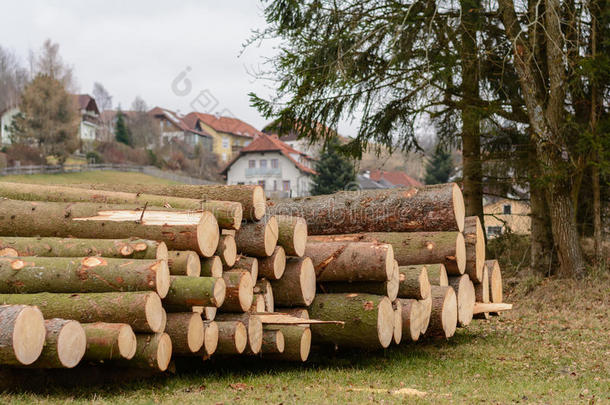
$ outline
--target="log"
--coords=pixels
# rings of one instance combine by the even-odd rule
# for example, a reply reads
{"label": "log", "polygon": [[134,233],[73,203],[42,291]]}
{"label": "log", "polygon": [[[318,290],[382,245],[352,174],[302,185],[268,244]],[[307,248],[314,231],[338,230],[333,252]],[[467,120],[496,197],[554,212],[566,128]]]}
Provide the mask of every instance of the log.
{"label": "log", "polygon": [[201,274],[201,264],[199,256],[197,252],[185,250],[186,251],[168,251],[168,263],[170,274],[177,276],[184,276],[199,277]]}
{"label": "log", "polygon": [[92,239],[41,237],[1,237],[0,239],[0,256],[20,256],[25,257],[29,256],[50,257],[77,257],[98,256],[112,258],[154,260],[168,260],[168,251],[165,243],[152,240],[136,239]]}
{"label": "log", "polygon": [[237,256],[237,249],[234,237],[233,235],[227,235],[223,234],[220,237],[217,249],[215,253],[222,260],[222,264],[229,267],[233,266],[236,260]]}
{"label": "log", "polygon": [[299,217],[283,215],[276,216],[278,224],[278,230],[279,232],[277,244],[283,247],[287,255],[301,257],[304,255],[307,241],[307,223],[303,218]]}
{"label": "log", "polygon": [[249,311],[249,313],[255,313],[266,312],[264,295],[261,293],[255,293],[253,297],[253,302],[251,307]]}
{"label": "log", "polygon": [[392,245],[372,242],[312,242],[307,244],[306,251],[306,256],[311,258],[315,269],[317,281],[322,282],[351,281],[386,281],[390,279],[394,270],[394,258]]}
{"label": "log", "polygon": [[284,338],[284,349],[283,353],[267,353],[263,352],[263,358],[278,361],[305,362],[309,356],[311,345],[311,340],[312,336],[310,328],[305,326],[291,325],[280,325],[276,326],[265,326],[266,329],[281,332]]}
{"label": "log", "polygon": [[276,313],[263,313],[257,314],[263,324],[284,325],[300,325],[323,324],[329,324],[342,325],[345,323],[343,321],[331,320],[321,320],[317,319],[301,318],[291,315],[284,313],[274,312]]}
{"label": "log", "polygon": [[486,312],[491,313],[498,313],[502,311],[512,310],[513,304],[505,303],[482,303],[476,302],[474,308],[474,313],[477,314]]}
{"label": "log", "polygon": [[1,257],[0,262],[0,293],[31,293],[48,292],[65,293],[80,292],[84,293],[126,291],[154,291],[163,297],[168,294],[169,284],[169,269],[165,260],[139,260],[96,257],[73,258],[51,257]]}
{"label": "log", "polygon": [[305,319],[309,319],[309,313],[307,309],[305,308],[292,307],[294,308],[283,307],[285,308],[274,308],[277,310],[273,312],[275,312],[290,315],[299,318]]}
{"label": "log", "polygon": [[454,183],[398,189],[343,191],[328,195],[314,196],[290,199],[268,201],[268,212],[273,215],[290,215],[302,217],[307,221],[309,235],[320,235],[383,231],[405,232],[428,231],[462,231],[464,222],[464,204],[461,189]]}
{"label": "log", "polygon": [[259,276],[271,280],[277,280],[281,278],[284,272],[286,264],[286,255],[283,247],[277,246],[274,251],[272,255],[266,258],[258,258],[258,264]]}
{"label": "log", "polygon": [[36,368],[73,368],[80,362],[86,352],[87,342],[85,331],[78,321],[56,318],[45,320],[44,323],[46,331],[45,344],[40,357],[29,367]]}
{"label": "log", "polygon": [[45,318],[56,318],[71,319],[84,323],[100,322],[117,323],[127,323],[137,332],[159,332],[163,325],[163,308],[158,294],[151,292],[112,292],[108,293],[89,293],[77,294],[55,293],[20,294],[0,294],[0,303],[12,305],[37,305]]}
{"label": "log", "polygon": [[158,333],[154,334],[137,334],[136,337],[137,346],[135,356],[130,360],[123,359],[115,361],[115,364],[125,367],[150,369],[163,372],[167,369],[170,363],[172,352],[172,341],[168,334],[164,333]]}
{"label": "log", "polygon": [[231,268],[224,269],[227,271],[246,271],[251,275],[253,283],[257,283],[259,268],[258,263],[258,259],[254,257],[249,257],[240,255],[237,260],[234,266]]}
{"label": "log", "polygon": [[403,266],[399,267],[399,284],[398,297],[403,298],[410,298],[419,300],[426,299],[430,293],[430,283],[428,279],[428,273],[425,266],[421,265],[413,265],[411,266]]}
{"label": "log", "polygon": [[203,320],[208,321],[212,321],[214,320],[217,313],[218,308],[216,307],[193,306],[192,308],[192,312],[199,313],[202,317]]}
{"label": "log", "polygon": [[427,299],[423,300],[418,300],[420,307],[421,322],[420,329],[420,335],[424,335],[426,333],[430,323],[432,304],[431,295]]}
{"label": "log", "polygon": [[223,304],[219,308],[224,312],[247,312],[251,307],[253,300],[253,289],[254,285],[250,273],[243,271],[229,271],[223,273],[223,278],[226,284],[226,296]]}
{"label": "log", "polygon": [[284,335],[281,330],[273,329],[269,326],[265,327],[264,326],[261,353],[266,354],[279,354],[283,353],[285,348],[285,344]]}
{"label": "log", "polygon": [[[475,298],[476,302],[486,303],[490,303],[489,294],[489,281],[488,270],[485,265],[483,268],[482,283],[474,284],[475,294]],[[489,313],[484,313],[480,314],[476,314],[473,318],[482,319],[489,319]]]}
{"label": "log", "polygon": [[134,204],[142,206],[169,207],[177,209],[195,211],[210,211],[216,217],[220,228],[238,229],[242,220],[242,204],[226,201],[202,201],[198,199],[184,198],[172,196],[164,196],[142,193],[134,193],[115,191],[84,189],[77,186],[66,186],[0,182],[0,195],[14,200],[60,202],[83,202],[109,204]]}
{"label": "log", "polygon": [[453,287],[456,295],[458,308],[458,326],[465,326],[469,325],[473,317],[473,310],[475,302],[475,291],[474,286],[467,274],[457,277],[449,277],[449,285]]}
{"label": "log", "polygon": [[192,306],[209,306],[220,307],[224,302],[227,288],[225,282],[222,278],[204,277],[171,276],[171,283],[168,294],[163,300],[164,307],[170,312],[187,312],[192,311]]}
{"label": "log", "polygon": [[264,307],[264,312],[274,312],[275,304],[272,285],[268,280],[262,279],[255,284],[254,289],[254,293],[258,295],[259,294],[263,295]]}
{"label": "log", "polygon": [[401,303],[401,311],[400,313],[402,321],[402,329],[403,341],[412,341],[414,342],[418,340],[421,334],[423,309],[420,301],[413,299],[401,299],[397,300]]}
{"label": "log", "polygon": [[499,264],[497,260],[488,260],[484,263],[488,270],[489,281],[490,287],[489,291],[490,295],[490,301],[493,303],[503,303],[503,292],[502,279],[501,272]]}
{"label": "log", "polygon": [[29,365],[36,361],[41,354],[45,341],[46,332],[43,315],[39,309],[33,306],[21,305],[0,305],[0,364],[5,365]]}
{"label": "log", "polygon": [[203,351],[202,355],[207,358],[216,352],[218,346],[219,338],[219,331],[217,323],[214,321],[204,321],[204,344],[202,348]]}
{"label": "log", "polygon": [[362,293],[366,293],[378,295],[386,295],[392,302],[399,296],[400,282],[399,265],[394,261],[395,265],[390,280],[384,281],[368,281],[346,282],[331,282],[318,284],[320,291],[324,293],[347,293],[351,292]]}
{"label": "log", "polygon": [[315,298],[316,290],[316,276],[312,262],[308,256],[300,258],[292,258],[287,259],[285,272],[281,279],[270,281],[273,290],[274,304],[287,307],[298,306],[309,306]]}
{"label": "log", "polygon": [[459,275],[464,273],[466,262],[466,252],[463,234],[456,231],[446,232],[376,232],[356,234],[313,236],[308,237],[309,243],[318,242],[355,242],[386,243],[392,245],[394,257],[401,266],[431,263],[443,263],[448,273]]}
{"label": "log", "polygon": [[312,325],[312,335],[315,342],[330,344],[335,344],[339,346],[365,348],[387,348],[393,339],[394,321],[394,313],[391,302],[388,297],[368,294],[350,293],[352,294],[318,294],[309,310],[311,318],[323,320],[335,320],[344,321],[345,325]]}
{"label": "log", "polygon": [[221,278],[223,271],[222,259],[218,256],[214,256],[210,258],[201,259],[200,262],[201,271],[200,275],[206,277],[210,277]]}
{"label": "log", "polygon": [[426,264],[425,266],[428,274],[428,278],[431,285],[444,286],[448,286],[448,276],[444,265],[440,263],[435,264]]}
{"label": "log", "polygon": [[465,273],[468,274],[473,283],[478,283],[482,282],[483,272],[483,268],[485,265],[485,237],[483,229],[481,225],[479,217],[475,216],[465,217],[464,231],[464,235],[466,254],[466,258]]}
{"label": "log", "polygon": [[216,350],[216,354],[230,354],[228,355],[242,354],[246,348],[248,341],[247,329],[243,323],[238,321],[215,321],[218,327],[218,342]]}
{"label": "log", "polygon": [[191,312],[184,313],[171,313],[167,314],[167,324],[165,330],[171,339],[172,343],[172,352],[176,355],[189,355],[197,352],[203,347],[204,341],[204,324],[200,314]]}
{"label": "log", "polygon": [[266,199],[263,188],[258,185],[171,185],[149,184],[138,185],[128,184],[76,184],[70,186],[95,190],[102,190],[119,191],[133,193],[145,193],[157,195],[178,197],[210,201],[231,201],[241,203],[243,210],[243,219],[250,220],[259,220],[265,215],[266,209]]}
{"label": "log", "polygon": [[136,237],[165,242],[168,248],[176,250],[193,250],[205,257],[212,256],[217,247],[219,236],[218,225],[213,215],[206,211],[197,214],[167,209],[161,210],[154,207],[145,208],[144,214],[141,206],[119,206],[89,203],[29,202],[4,199],[0,201],[0,213],[6,220],[0,222],[0,234],[8,236],[76,237],[98,239],[111,239]]}
{"label": "log", "polygon": [[458,317],[457,300],[456,295],[452,287],[448,287],[432,286],[431,291],[431,308],[430,321],[426,333],[434,335],[441,335],[448,339],[454,335],[457,325]]}
{"label": "log", "polygon": [[221,323],[224,322],[241,322],[246,327],[248,344],[244,352],[251,355],[260,353],[262,345],[263,335],[263,324],[258,316],[250,313],[245,313],[243,314],[218,314],[217,318],[217,322]]}
{"label": "log", "polygon": [[402,304],[399,299],[395,299],[392,303],[394,314],[393,338],[394,344],[400,344],[402,337],[402,328],[403,330],[402,322],[403,324],[402,317]]}
{"label": "log", "polygon": [[267,257],[272,255],[274,250],[277,245],[278,235],[278,224],[275,216],[270,216],[258,222],[246,223],[235,233],[235,240],[238,253],[256,257]]}
{"label": "log", "polygon": [[123,358],[129,360],[135,355],[137,345],[136,336],[131,328],[128,324],[120,323],[111,323],[97,322],[95,323],[82,324],[86,337],[86,350],[83,358],[84,360],[100,362],[110,360]]}

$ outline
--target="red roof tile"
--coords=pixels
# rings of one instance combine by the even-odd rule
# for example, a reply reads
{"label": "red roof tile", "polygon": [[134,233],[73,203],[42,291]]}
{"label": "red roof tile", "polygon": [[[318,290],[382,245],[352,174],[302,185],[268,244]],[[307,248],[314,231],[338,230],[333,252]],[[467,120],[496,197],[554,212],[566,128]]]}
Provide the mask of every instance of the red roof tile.
{"label": "red roof tile", "polygon": [[386,171],[374,170],[370,172],[370,179],[377,182],[383,179],[383,180],[396,186],[414,187],[419,187],[423,185],[422,183],[403,172],[399,171]]}
{"label": "red roof tile", "polygon": [[187,117],[170,110],[169,110],[156,106],[147,113],[156,117],[162,117],[168,120],[181,130],[195,133],[202,136],[208,137],[212,136],[205,131],[196,128],[196,119],[192,126],[192,119],[187,119]]}
{"label": "red roof tile", "polygon": [[236,118],[230,117],[220,117],[210,114],[195,112],[191,112],[185,117],[186,121],[192,126],[194,125],[197,119],[217,131],[245,137],[254,138],[263,133],[250,125]]}

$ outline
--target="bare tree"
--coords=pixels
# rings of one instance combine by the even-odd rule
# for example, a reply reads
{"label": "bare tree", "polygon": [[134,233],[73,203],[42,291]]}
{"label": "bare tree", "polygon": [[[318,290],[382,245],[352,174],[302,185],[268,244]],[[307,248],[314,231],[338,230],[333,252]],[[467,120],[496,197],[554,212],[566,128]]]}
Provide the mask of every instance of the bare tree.
{"label": "bare tree", "polygon": [[27,81],[27,72],[19,63],[15,55],[11,52],[0,47],[0,112],[19,103],[20,96]]}
{"label": "bare tree", "polygon": [[60,47],[58,43],[54,43],[48,38],[44,43],[38,54],[34,56],[32,66],[34,70],[31,75],[34,76],[40,74],[48,76],[61,82],[65,89],[71,93],[75,93],[77,88],[72,67],[64,63],[62,58],[59,53],[59,49]]}
{"label": "bare tree", "polygon": [[139,147],[152,148],[157,145],[159,137],[159,129],[154,119],[148,113],[149,109],[146,102],[139,96],[137,96],[132,103],[131,108],[132,112],[128,117],[128,124],[132,137],[134,145],[132,146]]}
{"label": "bare tree", "polygon": [[98,133],[98,139],[101,139],[105,141],[110,141],[113,137],[113,116],[108,114],[104,114],[104,111],[112,110],[112,96],[101,83],[95,81],[92,92],[92,95],[95,99],[101,114],[100,119],[100,129]]}

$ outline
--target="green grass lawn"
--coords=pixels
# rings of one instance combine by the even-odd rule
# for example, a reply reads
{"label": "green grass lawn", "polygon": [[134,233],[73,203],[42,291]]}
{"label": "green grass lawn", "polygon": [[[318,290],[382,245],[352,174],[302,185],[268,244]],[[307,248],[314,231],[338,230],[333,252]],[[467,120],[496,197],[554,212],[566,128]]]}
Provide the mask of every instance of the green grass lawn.
{"label": "green grass lawn", "polygon": [[459,330],[451,340],[428,340],[392,348],[383,352],[366,353],[359,351],[332,353],[317,352],[308,364],[284,364],[264,362],[254,359],[250,361],[218,360],[178,368],[176,374],[165,377],[110,384],[92,385],[77,384],[77,388],[56,387],[52,385],[40,386],[36,393],[20,391],[0,395],[0,403],[118,403],[139,404],[158,403],[191,404],[274,403],[278,404],[377,403],[553,403],[562,404],[585,403],[610,403],[610,322],[608,318],[610,305],[610,280],[606,274],[603,278],[577,282],[560,280],[538,282],[525,297],[517,290],[507,298],[516,304],[514,311],[488,322],[475,320],[468,328]]}
{"label": "green grass lawn", "polygon": [[89,171],[87,172],[56,174],[44,174],[18,175],[0,176],[0,181],[11,182],[17,182],[37,184],[60,184],[83,183],[111,183],[134,184],[178,184],[175,182],[140,173],[134,172],[108,171]]}

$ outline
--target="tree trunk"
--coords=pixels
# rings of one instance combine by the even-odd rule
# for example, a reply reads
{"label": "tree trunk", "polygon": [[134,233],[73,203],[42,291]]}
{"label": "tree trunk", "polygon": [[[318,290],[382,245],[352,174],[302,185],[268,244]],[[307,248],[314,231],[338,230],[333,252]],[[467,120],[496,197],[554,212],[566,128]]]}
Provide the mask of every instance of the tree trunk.
{"label": "tree trunk", "polygon": [[276,330],[282,333],[284,337],[284,351],[280,354],[263,352],[263,358],[278,361],[305,362],[308,358],[310,352],[312,335],[310,327],[294,325],[278,325],[276,326],[265,326],[265,329]]}
{"label": "tree trunk", "polygon": [[265,354],[282,354],[285,348],[285,344],[284,335],[281,330],[273,329],[269,326],[264,327],[263,335],[261,353]]}
{"label": "tree trunk", "polygon": [[469,275],[470,279],[474,282],[481,282],[485,258],[485,239],[484,232],[479,217],[475,216],[465,217],[464,234],[466,257],[465,273]]}
{"label": "tree trunk", "polygon": [[474,314],[487,313],[498,313],[502,311],[512,310],[512,304],[504,303],[480,303],[476,302],[474,309]]}
{"label": "tree trunk", "polygon": [[306,256],[301,258],[289,258],[286,263],[286,268],[282,278],[274,281],[270,281],[274,295],[274,301],[276,305],[288,307],[299,306],[309,306],[315,298],[316,290],[316,274],[311,259]]}
{"label": "tree trunk", "polygon": [[456,295],[452,287],[444,287],[432,286],[431,291],[431,309],[429,325],[426,333],[436,335],[440,334],[447,338],[453,336],[457,326],[458,316],[458,312]]}
{"label": "tree trunk", "polygon": [[277,246],[274,251],[272,255],[266,258],[259,258],[258,262],[259,266],[259,276],[271,280],[279,280],[282,276],[285,270],[286,262],[286,256],[284,248],[281,246]]}
{"label": "tree trunk", "polygon": [[132,367],[150,369],[161,372],[167,370],[171,359],[172,351],[172,341],[168,334],[164,333],[157,333],[155,334],[137,334],[136,339],[137,343],[136,352],[133,358],[129,360],[117,360],[115,364],[126,367]]}
{"label": "tree trunk", "polygon": [[81,239],[73,238],[7,237],[1,236],[0,241],[0,256],[28,256],[51,257],[79,257],[96,256],[125,259],[168,260],[168,251],[165,243],[151,240],[135,239]]}
{"label": "tree trunk", "polygon": [[170,274],[177,276],[181,275],[184,276],[199,277],[201,273],[201,264],[200,259],[197,253],[193,251],[168,251],[168,263]]}
{"label": "tree trunk", "polygon": [[133,332],[132,328],[127,324],[121,323],[112,323],[96,322],[82,325],[85,331],[87,346],[83,359],[89,361],[103,362],[104,361],[123,358],[129,360],[135,355],[137,345],[136,336]]}
{"label": "tree trunk", "polygon": [[419,301],[412,299],[399,299],[401,306],[402,328],[403,341],[416,341],[420,338],[422,323],[422,305]]}
{"label": "tree trunk", "polygon": [[278,223],[274,216],[270,216],[263,220],[256,222],[244,224],[235,234],[235,240],[238,253],[256,257],[267,257],[272,255],[274,250],[277,245],[278,235]]}
{"label": "tree trunk", "polygon": [[200,264],[201,270],[200,274],[196,276],[199,276],[221,278],[223,273],[223,267],[221,258],[218,256],[213,256],[213,257],[200,260]]}
{"label": "tree trunk", "polygon": [[261,186],[257,185],[171,185],[149,184],[144,185],[122,184],[79,184],[70,186],[95,190],[101,190],[118,191],[132,193],[161,195],[209,201],[231,201],[241,203],[243,210],[243,218],[250,221],[261,219],[265,214],[266,208],[264,191]]}
{"label": "tree trunk", "polygon": [[0,364],[5,365],[29,365],[36,361],[40,356],[44,346],[46,333],[43,315],[39,309],[35,307],[23,305],[0,305]]}
{"label": "tree trunk", "polygon": [[394,313],[391,302],[388,297],[366,294],[350,293],[352,294],[318,294],[310,308],[310,316],[315,319],[326,320],[337,320],[344,321],[345,325],[311,325],[314,342],[367,349],[380,348],[387,348],[393,339],[394,319]]}
{"label": "tree trunk", "polygon": [[383,231],[463,231],[464,205],[461,191],[455,183],[441,185],[427,186],[419,188],[350,191],[338,192],[334,194],[272,201],[268,202],[268,210],[271,214],[300,216],[306,220],[309,235],[321,235]]}
{"label": "tree trunk", "polygon": [[150,194],[118,192],[114,191],[94,190],[65,186],[12,183],[6,183],[0,182],[0,195],[14,200],[60,202],[85,202],[107,204],[135,204],[141,207],[145,205],[159,207],[171,207],[175,209],[194,211],[209,211],[215,216],[220,227],[230,229],[239,229],[242,219],[242,206],[238,203],[227,201],[203,201],[196,199],[183,198],[172,196],[162,196]]}
{"label": "tree trunk", "polygon": [[5,257],[0,259],[0,293],[6,293],[10,294],[47,292],[68,293],[80,292],[85,293],[121,291],[155,291],[162,297],[166,296],[169,288],[169,271],[165,260],[137,260],[96,257],[74,258],[46,257]]}
{"label": "tree trunk", "polygon": [[254,291],[255,294],[261,294],[263,298],[264,304],[264,312],[274,312],[275,306],[275,302],[274,298],[272,285],[269,281],[265,279],[261,279],[255,284]]}
{"label": "tree trunk", "polygon": [[234,265],[237,257],[237,249],[234,237],[233,235],[224,235],[224,234],[220,236],[219,244],[215,253],[221,258],[223,265],[230,267]]}
{"label": "tree trunk", "polygon": [[304,255],[307,239],[307,224],[303,218],[284,215],[277,215],[276,218],[278,222],[278,230],[279,234],[277,244],[283,247],[287,255],[301,257]]}
{"label": "tree trunk", "polygon": [[307,252],[309,252],[311,243],[332,242],[357,242],[380,243],[392,245],[394,257],[400,266],[433,263],[443,263],[446,267],[447,272],[456,275],[463,274],[466,266],[466,249],[463,235],[459,232],[374,232],[371,233],[319,236],[310,236]]}
{"label": "tree trunk", "polygon": [[532,161],[530,169],[532,179],[530,181],[531,234],[530,238],[531,260],[531,268],[537,273],[544,276],[550,276],[552,270],[555,266],[552,265],[554,254],[551,225],[549,215],[549,211],[542,186],[538,184],[538,161],[535,157],[535,149],[530,158]]}
{"label": "tree trunk", "polygon": [[224,280],[220,278],[206,277],[171,276],[171,282],[168,294],[163,301],[163,306],[170,312],[191,312],[193,306],[213,306],[218,307],[222,306],[225,299],[227,287]]}
{"label": "tree trunk", "polygon": [[427,271],[426,266],[416,265],[414,266],[403,266],[399,267],[399,284],[398,297],[403,298],[411,298],[419,300],[428,298],[430,291],[430,284]]}
{"label": "tree trunk", "polygon": [[167,323],[165,331],[171,339],[172,345],[172,353],[176,355],[190,355],[197,352],[203,347],[204,341],[204,325],[200,314],[189,312],[187,313],[171,313],[167,314]]}
{"label": "tree trunk", "polygon": [[394,257],[392,245],[373,242],[349,242],[311,242],[307,244],[306,256],[310,257],[314,266],[317,280],[321,282],[334,282],[339,281],[343,282],[360,281],[386,281],[390,279],[394,270]]}
{"label": "tree trunk", "polygon": [[50,293],[26,294],[0,294],[0,303],[12,305],[34,305],[39,307],[45,318],[56,318],[71,319],[84,323],[100,322],[117,323],[128,323],[136,332],[159,332],[162,326],[164,310],[158,294],[151,292],[113,292],[107,293],[68,294]]}
{"label": "tree trunk", "polygon": [[464,327],[471,323],[473,316],[473,310],[475,302],[475,290],[472,282],[466,274],[458,277],[449,277],[449,285],[453,287],[457,299],[458,321],[458,325]]}
{"label": "tree trunk", "polygon": [[234,266],[225,270],[230,271],[244,271],[248,272],[251,276],[254,285],[258,278],[259,267],[257,258],[240,255]]}
{"label": "tree trunk", "polygon": [[251,307],[253,300],[253,290],[254,284],[250,273],[243,271],[230,271],[222,273],[226,286],[226,294],[224,302],[219,308],[223,312],[247,312]]}
{"label": "tree trunk", "polygon": [[444,286],[448,286],[448,276],[445,268],[443,264],[426,264],[425,267],[428,274],[428,278],[431,285]]}
{"label": "tree trunk", "polygon": [[8,236],[57,236],[66,237],[70,236],[96,239],[137,237],[165,242],[168,248],[176,250],[194,250],[206,257],[212,256],[217,247],[219,235],[217,223],[212,214],[205,212],[196,215],[178,211],[158,210],[148,207],[143,215],[141,207],[118,206],[88,203],[28,202],[9,200],[1,200],[0,205],[0,215],[9,220],[0,221],[0,234]]}
{"label": "tree trunk", "polygon": [[85,331],[78,321],[70,320],[56,318],[50,319],[44,321],[46,331],[45,344],[40,357],[29,366],[35,368],[73,368],[80,362],[86,352],[87,342]]}
{"label": "tree trunk", "polygon": [[229,355],[242,354],[246,348],[248,341],[247,330],[244,324],[238,321],[215,321],[218,327],[218,344],[216,350],[216,354],[227,354]]}
{"label": "tree trunk", "polygon": [[219,314],[217,318],[217,322],[232,322],[237,321],[242,323],[246,327],[248,342],[247,348],[243,351],[247,354],[253,355],[260,353],[262,347],[263,337],[263,324],[258,316],[248,313],[242,314]]}

